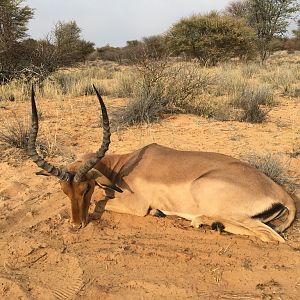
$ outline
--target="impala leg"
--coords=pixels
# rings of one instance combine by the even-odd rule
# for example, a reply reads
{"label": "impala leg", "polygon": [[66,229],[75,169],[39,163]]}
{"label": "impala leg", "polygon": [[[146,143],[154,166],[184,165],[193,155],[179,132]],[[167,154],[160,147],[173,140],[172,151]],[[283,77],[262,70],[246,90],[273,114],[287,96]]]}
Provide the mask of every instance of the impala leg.
{"label": "impala leg", "polygon": [[261,239],[261,240],[266,241],[276,241],[284,243],[285,241],[277,232],[267,225],[260,221],[250,218],[248,218],[242,221],[242,225],[249,228],[249,229],[255,233],[253,234]]}
{"label": "impala leg", "polygon": [[255,236],[259,238],[263,241],[268,242],[272,241],[285,242],[285,240],[276,232],[271,228],[265,224],[258,220],[252,219],[248,217],[235,219],[231,218],[218,217],[196,216],[192,221],[191,225],[196,228],[202,225],[208,225],[212,226],[214,223],[218,222],[224,225],[224,231],[236,234],[244,235]]}
{"label": "impala leg", "polygon": [[124,197],[122,194],[122,197],[118,198],[117,197],[109,200],[107,202],[105,205],[105,210],[113,211],[113,212],[129,214],[139,216],[146,216],[148,213],[149,209],[149,205],[141,200],[137,200],[133,197],[130,195]]}
{"label": "impala leg", "polygon": [[166,217],[166,215],[161,211],[157,209],[151,209],[149,212],[150,215],[160,218]]}

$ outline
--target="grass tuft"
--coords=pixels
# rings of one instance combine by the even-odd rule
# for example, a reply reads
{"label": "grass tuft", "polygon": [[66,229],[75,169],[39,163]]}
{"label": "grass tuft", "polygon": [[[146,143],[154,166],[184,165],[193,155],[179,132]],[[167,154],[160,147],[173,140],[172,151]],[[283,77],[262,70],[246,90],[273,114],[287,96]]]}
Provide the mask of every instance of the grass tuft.
{"label": "grass tuft", "polygon": [[20,119],[14,112],[12,115],[12,119],[10,119],[4,123],[0,129],[0,141],[5,144],[9,145],[10,147],[17,148],[25,150],[27,150],[29,135],[30,129],[28,123],[25,119]]}

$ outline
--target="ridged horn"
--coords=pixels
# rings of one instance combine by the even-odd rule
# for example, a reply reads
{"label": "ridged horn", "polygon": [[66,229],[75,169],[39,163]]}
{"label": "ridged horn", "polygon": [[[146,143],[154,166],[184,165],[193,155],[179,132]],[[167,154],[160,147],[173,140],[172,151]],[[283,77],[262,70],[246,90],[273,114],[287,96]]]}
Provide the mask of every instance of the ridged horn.
{"label": "ridged horn", "polygon": [[55,176],[64,181],[70,181],[72,178],[72,174],[62,169],[56,167],[46,161],[40,156],[39,155],[36,150],[36,142],[38,131],[38,115],[35,100],[35,94],[33,84],[32,86],[31,95],[32,117],[31,130],[29,134],[28,146],[27,151],[28,154],[31,158],[38,166],[52,175]]}
{"label": "ridged horn", "polygon": [[93,84],[93,87],[95,91],[99,101],[101,108],[102,113],[103,131],[103,139],[101,147],[96,153],[96,156],[88,161],[78,169],[76,173],[74,178],[74,182],[79,182],[84,180],[85,174],[95,166],[97,162],[103,158],[105,154],[109,147],[110,141],[110,129],[108,116],[106,108],[102,98],[99,93],[95,86]]}

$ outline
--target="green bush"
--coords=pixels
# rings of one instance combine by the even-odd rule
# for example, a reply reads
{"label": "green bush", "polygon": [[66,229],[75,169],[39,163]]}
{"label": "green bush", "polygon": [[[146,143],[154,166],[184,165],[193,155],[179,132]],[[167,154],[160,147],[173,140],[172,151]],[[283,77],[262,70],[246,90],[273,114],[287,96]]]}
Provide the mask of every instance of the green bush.
{"label": "green bush", "polygon": [[214,65],[219,62],[223,61],[227,61],[232,58],[237,57],[244,59],[252,58],[256,52],[256,40],[254,31],[248,26],[243,19],[221,15],[215,12],[212,12],[206,15],[194,15],[190,17],[181,19],[181,20],[173,25],[166,34],[166,39],[168,46],[173,53],[179,55],[183,55],[194,58],[197,58],[206,64]]}

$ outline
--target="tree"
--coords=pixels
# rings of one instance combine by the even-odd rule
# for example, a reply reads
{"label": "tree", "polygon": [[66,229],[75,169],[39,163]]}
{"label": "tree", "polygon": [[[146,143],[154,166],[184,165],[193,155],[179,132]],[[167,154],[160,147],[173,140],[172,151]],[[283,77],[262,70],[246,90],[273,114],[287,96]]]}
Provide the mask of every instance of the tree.
{"label": "tree", "polygon": [[[300,6],[296,0],[244,0],[240,1],[234,1],[226,8],[225,13],[239,17],[243,15],[247,22],[256,32],[261,62],[264,63],[270,55],[270,44],[275,36],[281,36],[286,33],[289,21],[298,10],[299,12]],[[238,8],[243,7],[243,10]]]}
{"label": "tree", "polygon": [[252,29],[248,26],[246,24],[244,20],[228,16],[222,16],[215,12],[205,15],[194,15],[190,17],[182,19],[178,22],[174,24],[166,34],[166,41],[171,52],[175,54],[183,54],[188,57],[197,58],[204,63],[213,65],[221,61],[226,61],[233,57],[248,58],[252,57],[255,52],[255,35]]}
{"label": "tree", "polygon": [[121,48],[117,47],[110,46],[108,43],[107,45],[96,49],[97,53],[97,54],[100,59],[105,60],[112,61],[116,61],[120,63],[122,62],[122,59],[120,54],[121,52]]}
{"label": "tree", "polygon": [[[33,16],[33,9],[27,6],[23,6],[23,0],[1,0],[0,5],[0,72],[3,74],[10,74],[16,71],[22,67],[23,59],[20,60],[20,54],[22,51],[21,42],[26,38],[27,34],[27,25],[29,21]],[[0,78],[1,82],[4,78]]]}
{"label": "tree", "polygon": [[237,1],[231,1],[225,9],[225,14],[236,17],[248,19],[249,5],[250,4],[248,0],[241,0]]}
{"label": "tree", "polygon": [[141,42],[136,40],[134,41],[127,41],[126,46],[122,48],[121,52],[122,58],[126,61],[130,63],[137,64],[140,60],[149,59],[161,59],[166,56],[165,42],[163,36],[155,35],[157,36],[144,37]]}
{"label": "tree", "polygon": [[167,55],[166,42],[165,38],[163,36],[159,35],[153,35],[155,36],[145,37],[143,39],[143,43],[144,47],[149,54],[150,57],[157,58],[162,58],[166,56]]}
{"label": "tree", "polygon": [[58,65],[61,66],[70,66],[78,62],[83,61],[88,54],[94,51],[94,44],[90,42],[83,40],[80,36],[81,30],[78,26],[74,20],[69,22],[58,22],[55,26],[53,34],[53,43],[55,47],[57,57]]}

